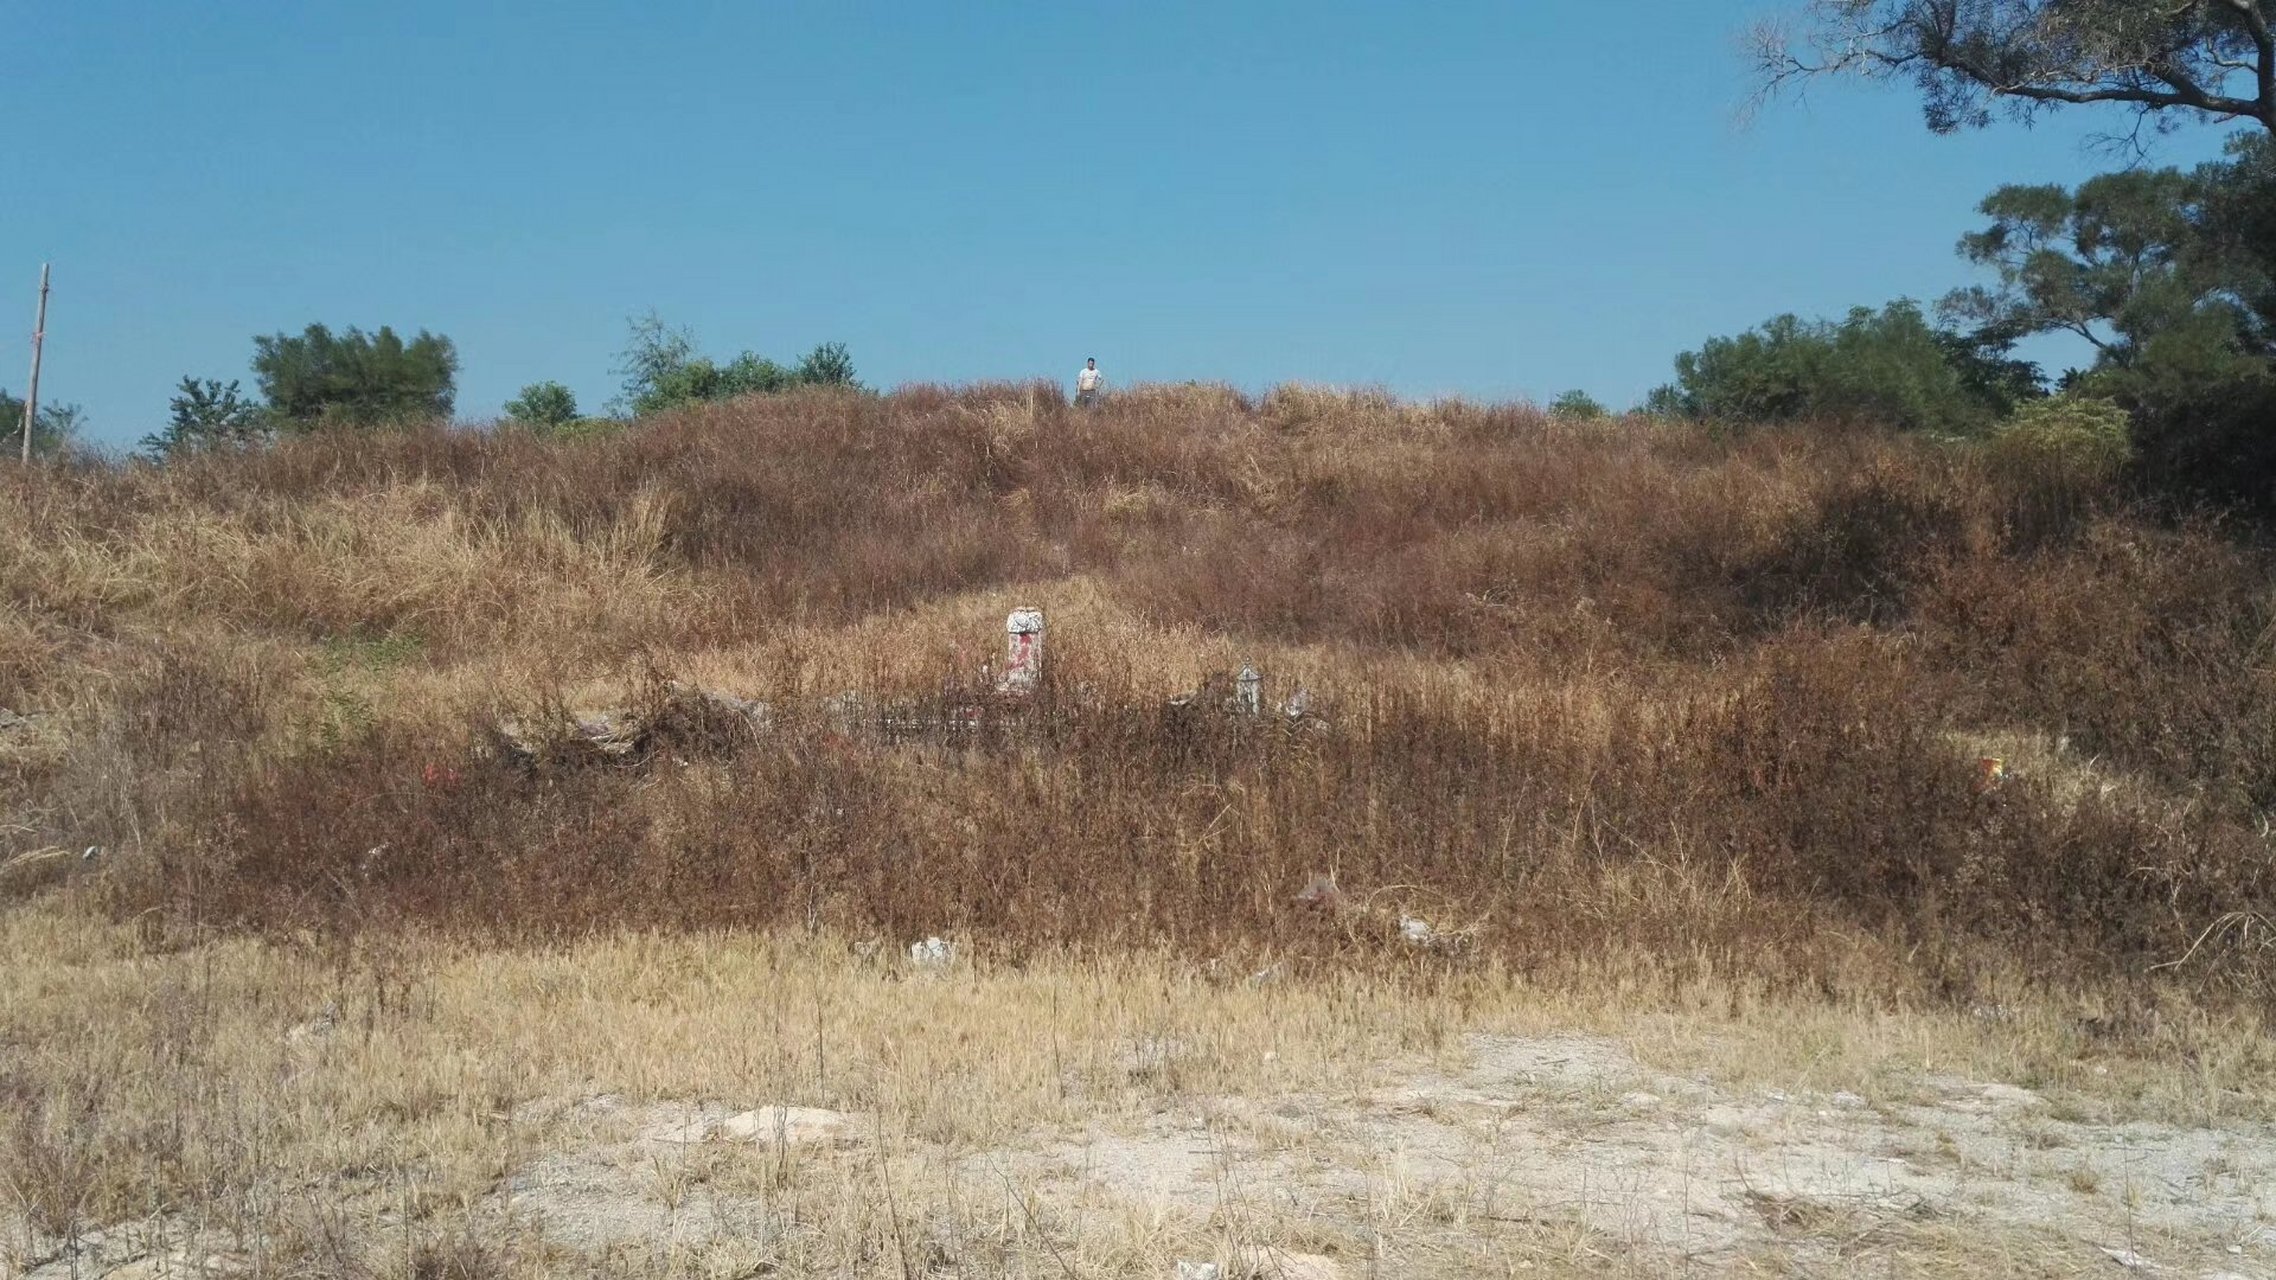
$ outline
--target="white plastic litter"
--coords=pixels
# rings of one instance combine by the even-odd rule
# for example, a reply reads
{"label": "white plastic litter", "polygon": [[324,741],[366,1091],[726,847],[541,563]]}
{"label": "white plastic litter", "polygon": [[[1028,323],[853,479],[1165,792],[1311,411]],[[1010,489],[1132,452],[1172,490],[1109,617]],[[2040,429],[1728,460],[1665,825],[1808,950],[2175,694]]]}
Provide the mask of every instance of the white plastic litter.
{"label": "white plastic litter", "polygon": [[954,962],[955,949],[953,944],[937,936],[933,936],[910,946],[909,953],[911,963],[920,969],[940,969],[948,967]]}

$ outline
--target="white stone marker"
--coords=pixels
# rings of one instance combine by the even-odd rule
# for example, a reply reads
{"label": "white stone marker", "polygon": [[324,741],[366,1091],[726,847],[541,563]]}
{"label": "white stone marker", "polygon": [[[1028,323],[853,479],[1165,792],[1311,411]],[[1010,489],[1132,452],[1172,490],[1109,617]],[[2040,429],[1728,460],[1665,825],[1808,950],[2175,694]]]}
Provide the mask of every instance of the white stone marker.
{"label": "white stone marker", "polygon": [[1045,624],[1044,614],[1040,609],[1023,606],[1010,611],[1005,626],[1007,641],[1005,665],[998,683],[998,691],[1006,694],[1025,695],[1034,692],[1040,682],[1044,652]]}

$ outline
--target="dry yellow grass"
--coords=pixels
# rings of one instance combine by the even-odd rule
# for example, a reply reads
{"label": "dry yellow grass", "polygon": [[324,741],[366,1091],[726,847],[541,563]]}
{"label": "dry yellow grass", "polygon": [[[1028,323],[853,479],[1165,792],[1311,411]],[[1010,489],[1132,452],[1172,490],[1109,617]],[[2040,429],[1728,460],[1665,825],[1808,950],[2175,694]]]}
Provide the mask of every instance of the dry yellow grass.
{"label": "dry yellow grass", "polygon": [[[1586,980],[1539,987],[1491,969],[1415,987],[1376,974],[1253,983],[1162,952],[1014,965],[965,958],[942,973],[843,940],[757,935],[609,936],[530,951],[393,936],[352,947],[176,937],[94,917],[72,893],[0,916],[0,1038],[13,1105],[0,1183],[16,1216],[9,1255],[58,1275],[76,1237],[89,1263],[137,1253],[221,1258],[254,1274],[1166,1274],[1177,1260],[1270,1248],[1341,1259],[1345,1274],[1660,1273],[1686,1264],[1611,1169],[1593,1200],[1530,1197],[1506,1184],[1508,1162],[1549,1157],[1486,1139],[1445,1164],[1429,1153],[1436,1125],[1460,1126],[1462,1080],[1481,1043],[1629,1055],[1601,1074],[1537,1096],[1516,1079],[1497,1085],[1583,1152],[1631,1080],[1658,1071],[1727,1099],[1851,1094],[1894,1109],[1930,1098],[1938,1081],[2028,1082],[2064,1117],[2086,1124],[2263,1132],[2276,1114],[2267,1032],[2254,1018],[2203,1011],[2115,1048],[2092,1040],[2077,1021],[2085,1006],[2038,994],[1993,1016],[1806,1001],[1763,991],[1742,974],[1670,985],[1648,959],[1611,949]],[[2029,1261],[2060,1274],[2093,1244],[2012,1216],[1973,1216],[1963,1197],[1913,1221],[1885,1204],[1766,1191],[1791,1143],[1776,1128],[1744,1136],[1762,1217],[1700,1247],[1702,1266],[1804,1265],[1847,1233],[1870,1236],[1859,1255],[1923,1274]],[[767,1104],[839,1109],[856,1117],[845,1148],[692,1147],[638,1141],[662,1116]],[[2139,1235],[2175,1256],[2216,1256],[2227,1241],[2152,1227]],[[1697,1169],[1702,1203],[1748,1173],[1747,1159]],[[2055,1166],[1984,1172],[1989,1184],[2093,1177]],[[1711,1124],[1717,1108],[1677,1096],[1686,1124]],[[1353,1170],[1351,1180],[1312,1182],[1311,1166]]]}
{"label": "dry yellow grass", "polygon": [[[0,1267],[58,1276],[918,1275],[1169,1276],[1182,1258],[1267,1276],[1740,1272],[2071,1273],[2108,1269],[2113,1247],[2174,1265],[2265,1267],[2274,1130],[2267,769],[2266,560],[2205,530],[2139,521],[2108,495],[2046,511],[1963,450],[1845,434],[1710,438],[1688,428],[1290,387],[1261,402],[1206,387],[1150,389],[1079,417],[1031,387],[757,399],[571,445],[453,432],[299,441],[253,458],[0,476],[0,705],[0,860]],[[655,699],[667,680],[776,704],[774,731],[674,739],[604,768],[514,767],[488,739],[501,717],[554,724]],[[851,1114],[851,1141],[781,1150],[658,1135],[768,1105]],[[997,706],[978,686],[1013,605],[1050,611],[1051,679],[1032,708]],[[1318,699],[1306,727],[1163,705],[1247,662]],[[986,731],[905,742],[827,708],[849,690],[873,718],[989,711]],[[905,948],[937,931],[963,948],[947,974],[912,970]],[[1339,913],[1295,902],[1317,874],[1338,878]],[[1463,946],[1403,944],[1403,912]],[[2001,789],[1973,787],[1984,754],[2014,766]]]}

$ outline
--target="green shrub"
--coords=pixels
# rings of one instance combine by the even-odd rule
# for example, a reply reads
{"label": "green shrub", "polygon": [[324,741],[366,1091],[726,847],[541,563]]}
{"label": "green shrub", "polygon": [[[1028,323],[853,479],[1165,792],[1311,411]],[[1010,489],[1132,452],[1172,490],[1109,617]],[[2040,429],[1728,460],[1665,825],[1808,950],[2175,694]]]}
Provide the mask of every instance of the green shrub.
{"label": "green shrub", "polygon": [[1585,420],[1599,419],[1608,416],[1608,410],[1604,405],[1586,392],[1578,389],[1563,392],[1549,406],[1549,413],[1555,417]]}
{"label": "green shrub", "polygon": [[1855,308],[1841,321],[1811,321],[1785,314],[1735,337],[1717,337],[1676,358],[1677,382],[1653,391],[1645,406],[1649,413],[1729,424],[1822,420],[1870,421],[1906,430],[1972,435],[2038,392],[2038,373],[2033,365],[2009,359],[2002,344],[1982,344],[1932,326],[1916,304],[1900,300],[1881,309]]}
{"label": "green shrub", "polygon": [[2129,414],[2110,400],[2088,397],[2060,396],[2022,406],[1993,436],[1989,447],[1996,466],[2003,470],[2047,481],[2091,485],[2108,484],[2130,462]]}
{"label": "green shrub", "polygon": [[518,397],[505,405],[505,411],[514,422],[533,427],[558,428],[577,419],[578,409],[574,395],[566,386],[553,380],[523,386]]}

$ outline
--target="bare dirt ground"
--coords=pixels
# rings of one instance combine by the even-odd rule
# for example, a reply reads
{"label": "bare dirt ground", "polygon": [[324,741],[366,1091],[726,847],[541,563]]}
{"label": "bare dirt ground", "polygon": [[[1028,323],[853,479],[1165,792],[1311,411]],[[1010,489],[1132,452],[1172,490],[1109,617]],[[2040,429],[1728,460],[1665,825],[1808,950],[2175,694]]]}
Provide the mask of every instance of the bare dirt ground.
{"label": "bare dirt ground", "polygon": [[[793,1188],[875,1186],[888,1163],[910,1202],[891,1208],[893,1253],[848,1270],[884,1274],[1161,1274],[1300,1277],[1546,1273],[1908,1274],[1945,1267],[2003,1274],[2140,1273],[2199,1277],[2276,1276],[2276,1129],[2260,1122],[2201,1127],[2147,1119],[2006,1083],[1928,1072],[1884,1079],[1874,1094],[1753,1087],[1647,1066],[1611,1037],[1471,1033],[1438,1052],[1352,1065],[1347,1078],[1282,1093],[1228,1093],[1182,1087],[1197,1049],[1172,1038],[1128,1042],[1105,1079],[1070,1071],[1060,1082],[1078,1121],[999,1134],[993,1143],[942,1142],[880,1126],[877,1116],[815,1108],[747,1113],[769,1101],[755,1096],[637,1102],[613,1092],[539,1099],[516,1107],[508,1122],[524,1154],[464,1211],[481,1232],[568,1274],[779,1275],[788,1235],[834,1229]],[[226,1227],[174,1217],[87,1233],[30,1266],[31,1280],[240,1274],[256,1267]]]}
{"label": "bare dirt ground", "polygon": [[[2205,1129],[2077,1115],[2015,1085],[1927,1075],[1892,1098],[1721,1089],[1710,1079],[1657,1073],[1601,1038],[1471,1036],[1456,1071],[1402,1062],[1347,1091],[1254,1098],[1193,1095],[1131,1124],[1028,1133],[953,1161],[954,1175],[973,1199],[1002,1198],[1006,1186],[1031,1188],[1058,1213],[1181,1217],[1226,1224],[1236,1237],[1294,1223],[1295,1247],[1264,1239],[1236,1243],[1232,1256],[1311,1268],[1306,1274],[1378,1274],[1364,1224],[1396,1214],[1438,1223],[1453,1261],[1465,1227],[1518,1227],[1565,1238],[1575,1258],[1661,1270],[1777,1269],[1837,1275],[1946,1233],[2007,1239],[2018,1266],[2102,1257],[2111,1268],[2207,1277],[2266,1275],[2276,1263],[2276,1131],[2265,1125]],[[727,1111],[723,1105],[634,1107],[602,1096],[565,1108],[547,1123],[578,1136],[509,1179],[501,1206],[579,1253],[720,1248],[767,1223],[763,1202],[708,1190],[674,1200],[658,1184],[712,1153],[690,1150]],[[1176,1046],[1143,1045],[1136,1072],[1174,1072]],[[726,1158],[760,1164],[785,1158],[764,1135]],[[859,1149],[858,1117],[839,1144]],[[740,1138],[711,1132],[708,1142],[743,1145]]]}

